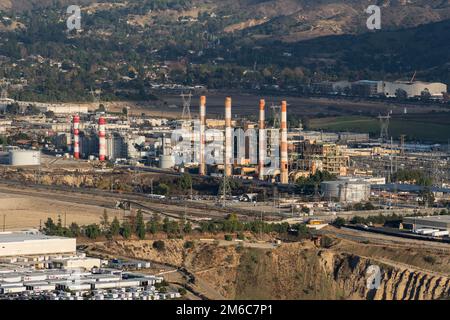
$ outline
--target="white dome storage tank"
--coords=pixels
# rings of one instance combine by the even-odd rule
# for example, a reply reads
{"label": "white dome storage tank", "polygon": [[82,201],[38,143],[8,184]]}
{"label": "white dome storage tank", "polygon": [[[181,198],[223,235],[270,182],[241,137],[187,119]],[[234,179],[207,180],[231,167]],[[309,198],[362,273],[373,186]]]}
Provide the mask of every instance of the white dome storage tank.
{"label": "white dome storage tank", "polygon": [[321,183],[321,190],[323,194],[324,199],[329,200],[337,200],[340,202],[360,202],[369,200],[370,194],[370,185],[368,182],[361,180],[339,180],[337,181],[325,181]]}
{"label": "white dome storage tank", "polygon": [[40,165],[41,163],[41,153],[40,151],[32,150],[11,150],[9,153],[9,164],[13,166],[33,166]]}

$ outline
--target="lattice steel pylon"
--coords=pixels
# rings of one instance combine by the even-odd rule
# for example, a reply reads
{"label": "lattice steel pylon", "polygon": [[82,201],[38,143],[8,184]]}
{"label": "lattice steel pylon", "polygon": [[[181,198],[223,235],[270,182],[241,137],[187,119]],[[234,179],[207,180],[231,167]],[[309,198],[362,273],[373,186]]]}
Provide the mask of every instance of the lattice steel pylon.
{"label": "lattice steel pylon", "polygon": [[191,121],[191,114],[190,110],[192,95],[191,91],[187,94],[186,94],[182,92],[181,95],[180,95],[182,99],[183,107],[181,119],[187,121]]}
{"label": "lattice steel pylon", "polygon": [[380,121],[380,139],[381,141],[385,141],[388,140],[389,136],[388,131],[390,119],[391,117],[389,113],[385,116],[379,115],[378,118]]}
{"label": "lattice steel pylon", "polygon": [[4,81],[0,80],[0,90],[1,88],[0,95],[0,100],[7,100],[8,98],[8,83]]}
{"label": "lattice steel pylon", "polygon": [[280,105],[276,105],[272,104],[270,108],[272,109],[273,123],[273,128],[280,128],[280,124],[281,120],[280,119],[281,111],[281,107]]}
{"label": "lattice steel pylon", "polygon": [[[100,107],[101,95],[102,92],[101,89],[97,89],[95,90],[91,89],[91,96],[92,94],[94,104],[98,107]],[[105,106],[105,110],[106,112],[106,108]]]}

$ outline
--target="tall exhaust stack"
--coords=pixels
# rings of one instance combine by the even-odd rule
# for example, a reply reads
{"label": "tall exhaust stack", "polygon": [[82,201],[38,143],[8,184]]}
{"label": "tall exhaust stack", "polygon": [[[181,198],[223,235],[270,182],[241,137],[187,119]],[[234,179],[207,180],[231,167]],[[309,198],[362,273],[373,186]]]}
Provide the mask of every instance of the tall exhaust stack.
{"label": "tall exhaust stack", "polygon": [[286,101],[282,101],[281,110],[281,158],[280,165],[280,182],[283,184],[288,184],[288,161],[287,128],[287,105]]}
{"label": "tall exhaust stack", "polygon": [[200,149],[199,174],[202,175],[206,175],[205,150],[205,143],[206,137],[205,139],[206,117],[206,97],[201,95],[200,100]]}
{"label": "tall exhaust stack", "polygon": [[233,134],[232,136],[231,117],[231,98],[227,97],[225,101],[225,157],[224,161],[225,169],[225,176],[231,176],[232,172],[232,140]]}
{"label": "tall exhaust stack", "polygon": [[106,132],[105,128],[106,122],[105,118],[102,116],[100,116],[99,119],[99,160],[101,161],[105,161],[106,155]]}
{"label": "tall exhaust stack", "polygon": [[75,159],[79,159],[80,152],[79,147],[79,127],[80,119],[79,115],[75,114],[73,118],[73,133],[74,137],[73,144],[73,155]]}
{"label": "tall exhaust stack", "polygon": [[258,170],[259,180],[264,180],[264,167],[266,151],[266,146],[265,121],[265,100],[261,98],[259,105],[259,133],[258,131],[259,139],[259,143],[258,166]]}

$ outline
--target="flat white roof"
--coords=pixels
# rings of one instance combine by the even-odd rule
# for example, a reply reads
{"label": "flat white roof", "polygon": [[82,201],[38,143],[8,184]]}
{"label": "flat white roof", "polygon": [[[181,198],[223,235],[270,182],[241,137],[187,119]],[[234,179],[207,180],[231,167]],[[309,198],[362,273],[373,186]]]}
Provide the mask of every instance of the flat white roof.
{"label": "flat white roof", "polygon": [[37,240],[50,240],[63,239],[67,239],[67,238],[55,236],[49,236],[39,233],[14,232],[0,232],[0,243],[23,242]]}
{"label": "flat white roof", "polygon": [[439,216],[421,217],[404,217],[407,218],[409,220],[415,220],[418,222],[422,221],[426,221],[441,222],[450,223],[450,215],[443,215]]}

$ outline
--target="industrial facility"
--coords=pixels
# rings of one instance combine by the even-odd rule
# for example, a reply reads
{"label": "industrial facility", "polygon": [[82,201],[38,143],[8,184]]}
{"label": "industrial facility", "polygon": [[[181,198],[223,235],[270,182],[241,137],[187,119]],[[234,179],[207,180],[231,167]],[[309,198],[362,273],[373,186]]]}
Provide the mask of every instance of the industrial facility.
{"label": "industrial facility", "polygon": [[150,262],[131,261],[118,263],[114,261],[109,262],[95,257],[87,257],[84,253],[76,252],[76,239],[59,237],[47,236],[35,230],[30,230],[21,232],[0,232],[0,300],[13,297],[27,300],[37,298],[49,300],[154,300],[176,298],[180,297],[179,292],[159,292],[155,285],[163,281],[163,277],[132,272],[123,270],[124,268],[142,269],[150,267]]}
{"label": "industrial facility", "polygon": [[443,83],[434,83],[418,81],[414,81],[414,77],[409,81],[397,81],[391,82],[387,81],[365,80],[361,80],[353,82],[346,81],[330,82],[325,82],[317,83],[313,85],[316,91],[324,93],[334,94],[351,95],[363,97],[381,97],[394,98],[398,97],[409,98],[427,97],[435,99],[442,99],[447,91],[447,85]]}

